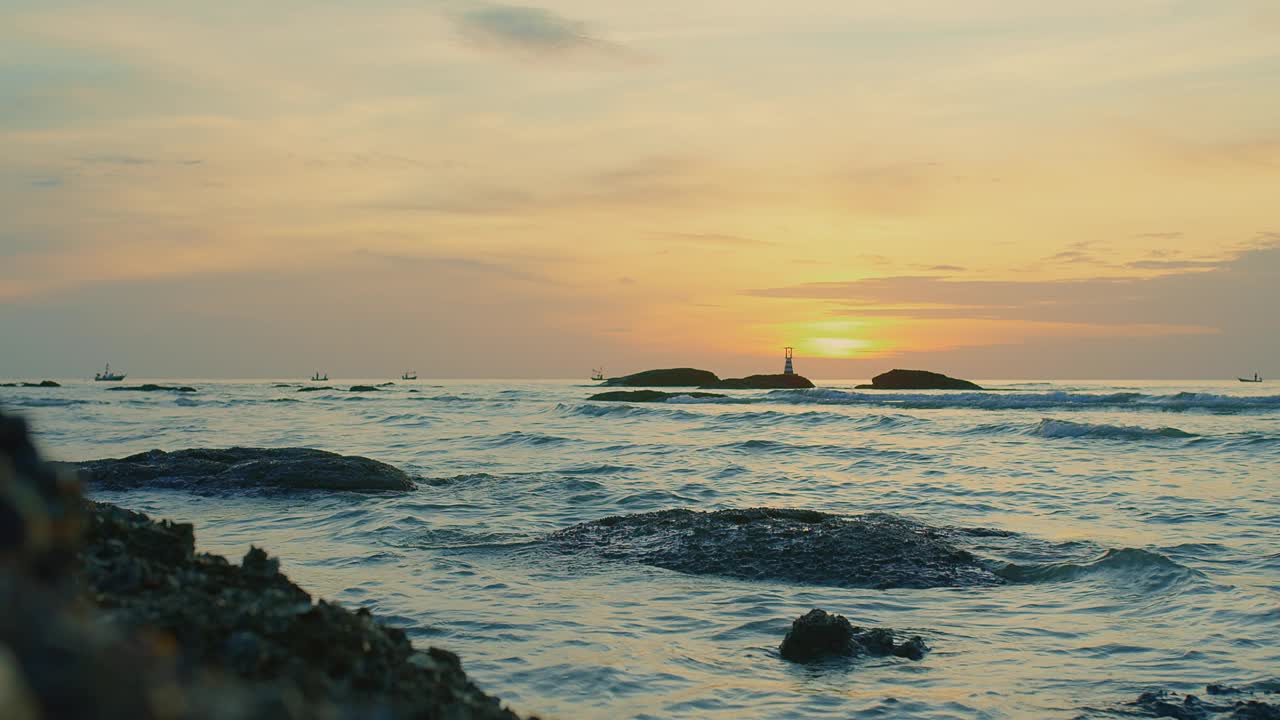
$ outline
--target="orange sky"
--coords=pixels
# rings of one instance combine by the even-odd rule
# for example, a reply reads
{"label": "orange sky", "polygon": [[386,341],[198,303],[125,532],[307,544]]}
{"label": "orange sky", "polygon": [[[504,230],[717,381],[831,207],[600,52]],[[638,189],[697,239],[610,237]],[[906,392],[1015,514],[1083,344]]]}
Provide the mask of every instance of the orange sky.
{"label": "orange sky", "polygon": [[[817,374],[857,377],[908,360],[1023,377],[1070,372],[1062,348],[1131,347],[1088,373],[1217,376],[1275,360],[1275,349],[1229,318],[1280,298],[1266,289],[1280,227],[1274,206],[1280,175],[1279,10],[1264,0],[1083,2],[1052,8],[1009,0],[766,3],[712,2],[498,4],[378,1],[356,5],[290,2],[181,8],[168,3],[6,2],[0,18],[0,333],[28,341],[0,361],[0,375],[82,374],[105,359],[154,375],[289,375],[323,364],[339,373],[379,375],[413,364],[425,375],[576,376],[600,362],[620,370],[697,361],[725,370],[758,369],[793,344]],[[1181,308],[1174,291],[1202,294],[1193,309]]]}

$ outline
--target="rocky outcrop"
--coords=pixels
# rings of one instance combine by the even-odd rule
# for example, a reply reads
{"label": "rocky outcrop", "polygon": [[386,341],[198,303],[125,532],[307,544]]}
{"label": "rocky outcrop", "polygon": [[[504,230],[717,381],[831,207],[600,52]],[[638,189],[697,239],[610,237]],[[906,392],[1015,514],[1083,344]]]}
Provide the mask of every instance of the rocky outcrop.
{"label": "rocky outcrop", "polygon": [[1262,682],[1243,689],[1215,684],[1206,686],[1207,700],[1191,694],[1182,697],[1164,690],[1144,692],[1132,703],[1126,705],[1119,711],[1125,716],[1140,717],[1174,718],[1178,720],[1280,720],[1280,682]]}
{"label": "rocky outcrop", "polygon": [[982,390],[982,387],[969,381],[949,377],[945,375],[928,371],[895,369],[874,377],[871,384],[856,385],[856,389],[911,390]]}
{"label": "rocky outcrop", "polygon": [[38,383],[26,382],[4,383],[0,383],[0,387],[21,387],[28,388],[49,387],[53,388],[62,387],[61,384],[51,380],[44,380]]}
{"label": "rocky outcrop", "polygon": [[720,382],[719,376],[709,371],[691,368],[674,368],[668,369],[651,370],[607,380],[603,384],[607,386],[648,387],[692,387],[713,386]]}
{"label": "rocky outcrop", "polygon": [[380,391],[380,387],[368,385],[354,385],[349,388],[349,392],[375,392]]}
{"label": "rocky outcrop", "polygon": [[196,553],[191,525],[160,521],[110,505],[81,501],[76,479],[40,461],[20,421],[0,414],[0,680],[0,715],[28,720],[147,718],[183,718],[187,720],[274,720],[278,718],[454,718],[458,720],[518,720],[517,716],[468,680],[456,655],[440,649],[415,650],[403,631],[381,625],[366,609],[353,612],[324,601],[317,602],[278,571],[278,561],[254,547],[237,566],[218,556]]}
{"label": "rocky outcrop", "polygon": [[157,392],[162,391],[188,393],[197,392],[196,388],[188,386],[170,386],[148,383],[138,386],[120,386],[109,388],[112,391],[127,391],[150,392]]}
{"label": "rocky outcrop", "polygon": [[701,392],[672,393],[652,390],[638,390],[636,391],[613,391],[592,395],[589,400],[598,401],[621,402],[664,402],[675,397],[689,397],[701,399],[708,399],[727,398],[720,394]]}
{"label": "rocky outcrop", "polygon": [[304,387],[300,387],[296,392],[312,392],[329,390],[333,389],[329,386],[306,386]]}
{"label": "rocky outcrop", "polygon": [[189,449],[170,452],[154,450],[118,459],[97,460],[78,464],[92,486],[105,489],[168,488],[203,491],[235,488],[246,489],[296,490],[309,489],[359,491],[412,490],[416,486],[406,473],[388,464],[358,456],[346,456],[320,450],[301,448],[262,449],[237,447],[226,449]]}
{"label": "rocky outcrop", "polygon": [[797,374],[765,374],[761,375],[753,375],[743,378],[724,379],[713,385],[705,386],[714,389],[806,389],[815,387],[814,383],[805,377]]}
{"label": "rocky outcrop", "polygon": [[820,609],[814,609],[794,621],[778,649],[782,657],[793,662],[811,662],[831,657],[854,657],[863,655],[903,657],[919,661],[930,649],[920,636],[914,636],[903,642],[895,644],[895,632],[886,628],[866,629],[854,626],[843,616],[830,614]]}
{"label": "rocky outcrop", "polygon": [[972,554],[950,543],[951,531],[880,512],[848,517],[795,509],[754,508],[701,512],[680,509],[612,517],[576,525],[546,536],[545,545],[555,552],[591,554],[607,559],[639,563],[691,574],[845,587],[876,588],[916,588],[985,586],[1005,583]]}

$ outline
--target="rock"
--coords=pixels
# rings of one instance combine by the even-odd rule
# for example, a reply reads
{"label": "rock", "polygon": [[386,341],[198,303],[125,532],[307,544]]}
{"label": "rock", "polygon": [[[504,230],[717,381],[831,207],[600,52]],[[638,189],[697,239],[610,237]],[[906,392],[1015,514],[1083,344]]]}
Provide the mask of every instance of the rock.
{"label": "rock", "polygon": [[718,376],[709,371],[690,368],[672,368],[646,371],[616,378],[611,378],[602,384],[609,386],[646,387],[696,387],[716,385],[720,381]]}
{"label": "rock", "polygon": [[743,378],[724,379],[713,385],[706,386],[707,388],[722,389],[806,389],[816,387],[811,381],[803,376],[795,374],[765,374],[763,375],[753,375]]}
{"label": "rock", "polygon": [[237,488],[297,490],[312,489],[358,491],[413,490],[416,486],[406,473],[388,464],[358,456],[345,456],[325,451],[302,448],[265,449],[236,447],[227,449],[189,449],[170,452],[154,450],[118,459],[97,460],[79,464],[93,487],[116,490],[141,487],[210,490]]}
{"label": "rock", "polygon": [[639,390],[637,391],[612,391],[593,395],[588,399],[593,401],[628,402],[664,402],[674,397],[690,397],[704,399],[727,398],[720,394],[701,392],[671,393],[651,390]]}
{"label": "rock", "polygon": [[151,392],[163,391],[189,393],[197,392],[196,388],[188,386],[168,386],[148,383],[138,386],[120,386],[109,388],[112,391],[128,391]]}
{"label": "rock", "polygon": [[970,553],[951,544],[948,539],[961,534],[880,512],[848,517],[795,509],[754,508],[701,512],[681,509],[611,517],[575,525],[545,537],[545,546],[554,552],[592,554],[607,559],[632,562],[693,574],[843,587],[892,588],[965,587],[999,585],[1005,582]]}
{"label": "rock", "polygon": [[969,381],[953,378],[937,373],[927,371],[895,369],[874,377],[871,384],[858,385],[856,389],[914,390],[949,389],[964,390],[983,390],[980,386]]}
{"label": "rock", "polygon": [[305,387],[300,387],[296,392],[311,392],[327,390],[333,389],[329,386],[309,386]]}
{"label": "rock", "polygon": [[349,388],[349,392],[373,392],[380,391],[380,388],[376,386],[364,385],[354,385]]}
{"label": "rock", "polygon": [[794,621],[779,648],[782,657],[793,662],[810,662],[829,657],[850,657],[862,655],[907,657],[913,660],[920,660],[929,649],[921,637],[915,636],[900,645],[894,644],[894,632],[886,628],[865,629],[853,626],[844,616],[830,614],[820,609],[814,609]]}
{"label": "rock", "polygon": [[[470,682],[455,654],[436,648],[416,651],[403,631],[380,624],[365,608],[354,612],[324,601],[317,602],[278,571],[278,561],[254,547],[239,566],[217,556],[195,553],[191,525],[154,521],[139,513],[78,498],[76,481],[41,462],[19,420],[0,414],[0,639],[0,716],[28,720],[51,719],[182,718],[186,720],[274,720],[278,718],[448,718],[452,720],[519,720],[517,716]],[[64,546],[63,564],[45,563],[54,544]]]}
{"label": "rock", "polygon": [[1250,689],[1240,689],[1217,685],[1207,685],[1206,692],[1215,698],[1226,696],[1243,696],[1239,699],[1205,700],[1190,694],[1180,698],[1176,694],[1163,690],[1144,692],[1132,703],[1128,704],[1120,711],[1127,716],[1173,718],[1180,720],[1280,720],[1280,703],[1272,702],[1274,696],[1261,694],[1280,692],[1274,683],[1260,683]]}
{"label": "rock", "polygon": [[22,387],[27,388],[50,387],[62,387],[61,384],[51,380],[44,380],[38,383],[26,382],[0,383],[0,387]]}

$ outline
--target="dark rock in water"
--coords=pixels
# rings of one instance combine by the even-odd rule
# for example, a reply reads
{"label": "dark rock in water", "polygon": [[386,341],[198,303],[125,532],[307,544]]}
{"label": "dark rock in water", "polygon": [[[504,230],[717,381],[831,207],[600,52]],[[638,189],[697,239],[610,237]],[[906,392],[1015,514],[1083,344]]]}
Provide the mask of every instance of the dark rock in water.
{"label": "dark rock in water", "polygon": [[26,382],[0,383],[0,387],[22,387],[26,388],[49,387],[62,387],[61,384],[51,380],[44,380],[38,383]]}
{"label": "dark rock in water", "polygon": [[856,389],[917,390],[941,389],[974,390],[982,390],[981,386],[969,381],[953,378],[937,373],[927,371],[895,369],[874,377],[871,384],[858,385]]}
{"label": "dark rock in water", "polygon": [[386,381],[388,382],[381,383],[376,386],[377,387],[381,388],[382,387],[388,387],[393,386],[396,384],[392,381]]}
{"label": "dark rock in water", "polygon": [[716,385],[720,381],[717,375],[709,371],[690,368],[672,368],[646,371],[616,378],[611,378],[603,384],[609,386],[646,387],[695,387]]}
{"label": "dark rock in water", "polygon": [[129,391],[152,392],[163,391],[188,393],[197,392],[196,388],[188,386],[168,386],[148,383],[138,386],[120,386],[109,388],[112,391]]}
{"label": "dark rock in water", "polygon": [[743,378],[724,379],[715,384],[705,387],[719,389],[806,389],[816,387],[811,381],[803,376],[795,374],[765,374],[761,375],[754,375]]}
{"label": "dark rock in water", "polygon": [[373,392],[380,391],[379,387],[375,386],[365,385],[354,385],[349,388],[349,392]]}
{"label": "dark rock in water", "polygon": [[[447,718],[461,720],[519,720],[468,680],[456,655],[440,648],[415,650],[403,631],[382,625],[366,610],[351,611],[313,598],[278,572],[278,561],[253,547],[238,567],[217,556],[195,553],[191,525],[155,521],[123,508],[79,500],[75,476],[60,475],[37,456],[20,421],[0,414],[0,647],[0,717],[29,719],[82,718],[183,718],[187,720],[273,720],[280,718]],[[64,548],[62,564],[45,563],[52,546]]]}
{"label": "dark rock in water", "polygon": [[314,489],[355,491],[412,490],[416,486],[406,473],[388,464],[358,456],[345,456],[325,451],[302,448],[285,448],[271,449],[237,447],[226,449],[189,449],[170,452],[154,450],[119,459],[106,459],[82,463],[78,466],[86,472],[92,486],[106,489],[155,488],[171,488],[195,490],[239,488],[262,489]]}
{"label": "dark rock in water", "polygon": [[305,387],[300,387],[296,392],[311,392],[329,390],[333,389],[329,386],[307,386]]}
{"label": "dark rock in water", "polygon": [[1217,685],[1210,685],[1205,689],[1209,695],[1219,698],[1225,696],[1241,696],[1240,699],[1204,700],[1192,694],[1181,697],[1164,690],[1144,692],[1131,704],[1126,705],[1121,711],[1125,716],[1171,718],[1182,720],[1280,720],[1280,703],[1271,700],[1280,700],[1273,695],[1261,695],[1257,693],[1278,693],[1280,689],[1273,684],[1261,683],[1256,688],[1240,689]]}
{"label": "dark rock in water", "polygon": [[576,525],[547,536],[546,543],[559,552],[590,553],[605,558],[639,563],[687,573],[843,587],[886,588],[967,587],[997,585],[1006,582],[986,568],[974,555],[949,543],[952,532],[888,514],[874,513],[857,516],[841,516],[806,510],[757,508],[701,512],[680,509],[612,517]]}
{"label": "dark rock in water", "polygon": [[673,393],[650,390],[639,390],[637,391],[614,391],[601,393],[593,395],[587,399],[595,401],[649,402],[663,402],[671,398],[683,396],[704,399],[725,398],[726,396],[720,394],[700,392]]}
{"label": "dark rock in water", "polygon": [[895,645],[893,631],[885,628],[865,629],[853,626],[844,616],[830,614],[820,609],[813,609],[793,622],[779,649],[782,658],[796,662],[809,662],[829,657],[849,657],[862,655],[907,657],[913,660],[920,660],[929,649],[921,637],[915,636],[899,645]]}

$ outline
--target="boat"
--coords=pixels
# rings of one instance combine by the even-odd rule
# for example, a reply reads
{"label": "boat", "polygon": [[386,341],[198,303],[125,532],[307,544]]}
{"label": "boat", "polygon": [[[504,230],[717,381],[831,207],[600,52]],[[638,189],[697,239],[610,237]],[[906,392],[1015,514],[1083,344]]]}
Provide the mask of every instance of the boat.
{"label": "boat", "polygon": [[1237,378],[1239,382],[1252,383],[1259,383],[1263,381],[1259,374],[1255,373],[1254,378]]}
{"label": "boat", "polygon": [[591,377],[592,381],[601,381],[605,380],[603,372],[603,368],[598,369],[593,369]]}
{"label": "boat", "polygon": [[418,378],[417,372],[412,370],[403,372],[400,379],[405,380],[417,380]]}
{"label": "boat", "polygon": [[122,373],[116,374],[111,371],[109,363],[107,363],[103,372],[95,374],[94,381],[120,381],[126,378],[127,373]]}
{"label": "boat", "polygon": [[318,370],[310,379],[311,381],[324,382],[329,380],[327,373],[321,374]]}

